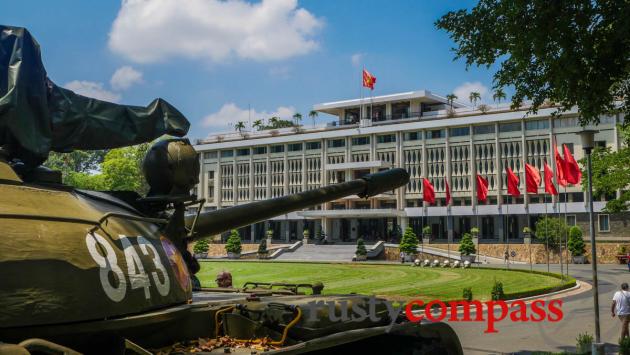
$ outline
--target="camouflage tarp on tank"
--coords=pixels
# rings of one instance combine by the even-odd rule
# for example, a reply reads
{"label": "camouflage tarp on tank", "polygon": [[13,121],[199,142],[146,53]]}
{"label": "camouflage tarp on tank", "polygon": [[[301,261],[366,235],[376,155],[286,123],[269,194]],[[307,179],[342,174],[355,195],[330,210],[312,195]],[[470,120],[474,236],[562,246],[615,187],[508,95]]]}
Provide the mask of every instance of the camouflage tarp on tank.
{"label": "camouflage tarp on tank", "polygon": [[188,132],[189,121],[174,107],[162,99],[156,99],[146,107],[120,105],[82,96],[56,85],[48,79],[45,68],[42,63],[39,45],[27,30],[23,28],[0,25],[0,146],[10,157],[19,159],[28,166],[37,166],[46,159],[50,151],[67,152],[76,149],[90,150],[116,148],[150,141],[164,134],[183,136]]}

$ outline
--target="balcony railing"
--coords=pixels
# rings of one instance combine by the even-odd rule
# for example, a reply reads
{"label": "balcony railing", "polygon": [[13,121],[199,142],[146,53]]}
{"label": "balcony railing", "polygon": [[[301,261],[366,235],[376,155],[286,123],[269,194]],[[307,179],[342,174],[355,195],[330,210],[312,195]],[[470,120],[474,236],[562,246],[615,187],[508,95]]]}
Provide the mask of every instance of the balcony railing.
{"label": "balcony railing", "polygon": [[[378,115],[373,115],[371,119],[373,123],[374,122],[379,122],[399,120],[413,118],[419,118],[423,116],[423,112],[405,112],[403,113],[398,113]],[[344,117],[339,122],[340,125],[348,125],[357,124],[360,122],[359,117]],[[370,119],[369,115],[362,118],[368,120]]]}

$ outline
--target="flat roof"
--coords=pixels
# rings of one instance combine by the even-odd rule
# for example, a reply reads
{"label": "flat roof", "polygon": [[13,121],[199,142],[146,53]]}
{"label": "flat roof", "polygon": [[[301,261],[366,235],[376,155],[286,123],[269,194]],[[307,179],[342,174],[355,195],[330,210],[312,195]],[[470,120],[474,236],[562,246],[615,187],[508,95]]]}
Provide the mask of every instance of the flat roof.
{"label": "flat roof", "polygon": [[[383,103],[408,100],[417,99],[430,104],[436,104],[440,103],[447,104],[448,100],[443,96],[435,94],[427,90],[408,91],[407,92],[376,96],[371,97],[367,96],[363,98],[346,100],[317,104],[313,105],[314,110],[331,114],[335,114],[340,109],[372,104],[377,103]],[[457,101],[453,101],[453,108],[458,108],[467,107],[467,105]]]}

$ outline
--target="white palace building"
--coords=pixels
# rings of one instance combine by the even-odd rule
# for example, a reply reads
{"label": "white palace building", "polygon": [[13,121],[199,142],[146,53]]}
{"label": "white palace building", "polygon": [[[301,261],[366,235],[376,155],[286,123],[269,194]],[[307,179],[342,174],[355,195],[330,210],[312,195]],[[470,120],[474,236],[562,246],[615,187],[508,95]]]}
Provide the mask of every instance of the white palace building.
{"label": "white palace building", "polygon": [[[424,90],[370,98],[323,103],[314,106],[315,111],[337,116],[337,120],[324,126],[313,126],[307,123],[300,127],[213,135],[195,144],[201,160],[201,174],[196,193],[206,200],[205,209],[218,209],[295,193],[357,178],[363,175],[399,166],[409,172],[411,180],[407,186],[366,200],[353,196],[282,216],[240,229],[244,240],[260,241],[268,228],[274,230],[274,239],[289,241],[302,239],[303,229],[309,229],[311,237],[323,230],[327,239],[334,242],[351,242],[361,237],[369,241],[392,239],[392,231],[412,226],[419,236],[424,225],[432,226],[432,241],[457,240],[474,226],[478,226],[480,242],[522,241],[523,226],[535,227],[535,220],[545,213],[565,215],[569,224],[580,224],[588,235],[588,221],[585,198],[580,185],[561,188],[559,196],[552,199],[541,186],[538,193],[511,199],[507,194],[505,167],[510,166],[520,177],[521,193],[525,191],[524,162],[534,165],[542,171],[545,159],[555,168],[552,143],[555,139],[562,155],[562,144],[566,144],[578,160],[584,157],[578,133],[581,129],[574,110],[553,118],[554,107],[540,108],[537,114],[527,114],[528,107],[511,111],[509,104],[468,106],[455,101],[451,108],[446,98]],[[601,213],[608,196],[599,196],[594,203],[597,238],[616,240],[623,238],[627,216]],[[616,125],[624,117],[602,116],[595,137],[597,145],[618,149]],[[489,196],[485,204],[478,204],[475,192],[475,174],[483,175],[489,182]],[[428,178],[435,187],[436,205],[422,206],[422,177]],[[449,181],[453,201],[450,207],[445,204],[445,181]]]}

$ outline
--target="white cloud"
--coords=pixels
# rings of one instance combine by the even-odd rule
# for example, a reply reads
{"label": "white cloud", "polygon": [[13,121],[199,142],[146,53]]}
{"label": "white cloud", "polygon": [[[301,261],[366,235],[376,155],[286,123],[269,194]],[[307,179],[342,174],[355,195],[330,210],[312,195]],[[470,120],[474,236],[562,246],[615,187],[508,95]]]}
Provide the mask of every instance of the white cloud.
{"label": "white cloud", "polygon": [[[241,108],[233,103],[225,103],[218,111],[203,118],[202,125],[211,129],[221,131],[227,130],[234,126],[234,124],[240,121],[244,121],[248,127],[249,124],[250,111],[246,108]],[[262,119],[266,120],[271,117],[276,116],[285,119],[292,119],[292,116],[295,112],[295,107],[290,107],[280,106],[273,112],[251,110],[251,118],[252,124],[255,120]]]}
{"label": "white cloud", "polygon": [[143,80],[143,73],[134,69],[130,66],[122,66],[115,71],[111,78],[110,83],[112,89],[117,90],[125,90],[137,83],[141,83]]}
{"label": "white cloud", "polygon": [[94,98],[105,101],[112,102],[117,102],[121,100],[121,95],[104,89],[102,83],[95,82],[74,80],[65,84],[64,88],[71,90],[78,94],[89,97]]}
{"label": "white cloud", "polygon": [[323,25],[323,20],[316,17],[306,10],[298,7],[297,0],[265,0],[254,4],[240,0],[123,0],[121,8],[112,26],[109,36],[109,46],[111,50],[139,63],[154,62],[174,57],[209,59],[215,62],[226,61],[233,57],[263,61],[278,60],[309,53],[318,47],[318,43],[313,37]]}
{"label": "white cloud", "polygon": [[363,53],[356,53],[351,56],[351,62],[353,66],[357,67],[361,65],[364,57],[366,55]]}
{"label": "white cloud", "polygon": [[466,82],[460,85],[454,89],[453,93],[458,97],[457,101],[464,103],[469,103],[469,96],[471,92],[478,92],[481,97],[481,102],[477,102],[478,105],[482,102],[489,102],[489,89],[484,85],[480,82],[476,81],[477,82]]}

